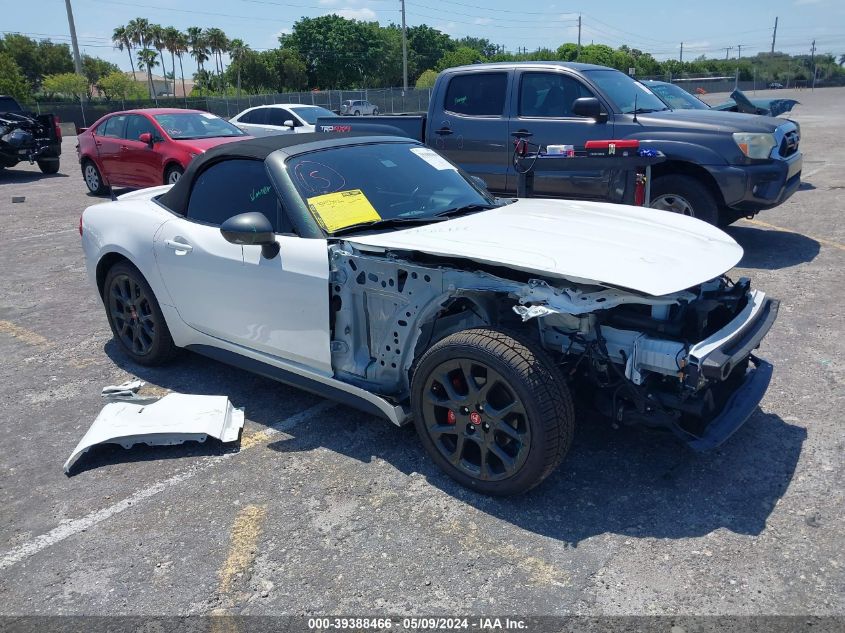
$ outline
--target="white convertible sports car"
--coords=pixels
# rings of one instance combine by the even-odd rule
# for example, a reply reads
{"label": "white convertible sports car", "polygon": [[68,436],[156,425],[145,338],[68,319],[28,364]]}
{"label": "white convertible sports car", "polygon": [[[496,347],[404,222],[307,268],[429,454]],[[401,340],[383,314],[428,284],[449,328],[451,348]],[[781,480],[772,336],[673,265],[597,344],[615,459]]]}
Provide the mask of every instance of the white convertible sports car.
{"label": "white convertible sports car", "polygon": [[413,419],[427,452],[444,471],[466,486],[490,494],[514,494],[538,484],[561,462],[570,444],[575,420],[570,392],[576,392],[618,423],[664,427],[697,451],[717,446],[738,429],[756,408],[768,387],[772,366],[752,354],[775,320],[778,305],[744,279],[732,280],[723,274],[739,261],[743,250],[721,230],[690,217],[635,207],[570,200],[497,200],[446,159],[415,141],[394,137],[333,137],[290,135],[249,140],[217,147],[195,159],[177,184],[137,191],[86,209],[79,223],[90,280],[101,298],[115,338],[134,361],[152,366],[170,360],[178,348],[185,348],[356,406],[401,424]]}

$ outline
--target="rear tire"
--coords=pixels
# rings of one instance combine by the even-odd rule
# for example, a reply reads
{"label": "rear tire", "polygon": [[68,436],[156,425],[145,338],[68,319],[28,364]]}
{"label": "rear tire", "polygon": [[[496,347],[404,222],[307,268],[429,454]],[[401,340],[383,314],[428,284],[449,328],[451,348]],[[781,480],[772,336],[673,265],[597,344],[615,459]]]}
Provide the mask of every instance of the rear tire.
{"label": "rear tire", "polygon": [[60,166],[60,161],[57,159],[53,160],[41,160],[37,161],[38,166],[42,173],[47,174],[54,174],[58,173]]}
{"label": "rear tire", "polygon": [[83,163],[82,167],[83,177],[90,192],[95,195],[105,195],[109,189],[104,182],[100,171],[94,162],[87,158]]}
{"label": "rear tire", "polygon": [[175,184],[184,173],[184,169],[178,165],[170,165],[165,172],[164,180],[164,184]]}
{"label": "rear tire", "polygon": [[415,425],[424,447],[436,464],[448,475],[466,487],[491,495],[511,495],[525,492],[540,483],[558,466],[569,449],[574,432],[574,411],[569,391],[560,372],[537,344],[494,329],[470,329],[450,335],[434,345],[420,359],[412,379],[411,398]]}
{"label": "rear tire", "polygon": [[670,174],[658,177],[654,181],[651,188],[651,208],[668,211],[690,216],[717,226],[719,219],[719,210],[718,205],[713,195],[707,187],[697,179],[691,176]]}
{"label": "rear tire", "polygon": [[113,266],[106,275],[103,287],[103,300],[109,324],[116,340],[131,359],[140,365],[153,366],[164,364],[173,358],[177,350],[172,338],[157,300],[151,288],[139,270],[127,261],[120,261]]}
{"label": "rear tire", "polygon": [[372,112],[372,116],[376,116],[380,113],[379,112],[378,108],[374,108]]}
{"label": "rear tire", "polygon": [[355,110],[353,114],[355,115],[353,116],[361,116],[361,114],[360,110]]}

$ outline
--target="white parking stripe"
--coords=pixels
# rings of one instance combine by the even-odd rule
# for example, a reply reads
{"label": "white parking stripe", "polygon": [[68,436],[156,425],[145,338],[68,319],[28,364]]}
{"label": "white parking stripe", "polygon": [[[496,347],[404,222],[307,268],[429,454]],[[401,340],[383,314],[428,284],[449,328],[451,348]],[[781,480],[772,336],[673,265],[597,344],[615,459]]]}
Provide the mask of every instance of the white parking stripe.
{"label": "white parking stripe", "polygon": [[[55,528],[24,543],[3,555],[0,559],[0,570],[6,569],[39,552],[74,535],[92,527],[200,473],[209,469],[222,461],[241,454],[247,450],[264,442],[250,442],[240,452],[205,458],[185,471],[145,488],[110,506],[91,513],[83,517],[65,522]],[[302,422],[321,414],[338,405],[331,401],[324,401],[293,415],[279,423],[257,432],[262,435],[262,440],[282,432],[290,430]]]}

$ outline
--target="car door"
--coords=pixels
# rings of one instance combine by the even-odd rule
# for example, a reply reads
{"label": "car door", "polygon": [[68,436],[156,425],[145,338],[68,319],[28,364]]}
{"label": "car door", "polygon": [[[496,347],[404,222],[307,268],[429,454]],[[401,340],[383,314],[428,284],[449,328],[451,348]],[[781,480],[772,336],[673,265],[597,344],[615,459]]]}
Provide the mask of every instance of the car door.
{"label": "car door", "polygon": [[121,177],[121,148],[127,115],[116,115],[109,118],[98,126],[94,135],[95,145],[104,178],[112,185],[123,185],[127,184]]}
{"label": "car door", "polygon": [[442,111],[442,115],[428,121],[427,143],[471,174],[482,178],[490,190],[496,192],[508,191],[508,166],[511,159],[512,147],[508,133],[509,129],[506,113],[507,98],[509,94],[512,72],[507,70],[490,71],[472,71],[456,74],[447,80],[445,87],[441,84],[435,96],[437,105],[433,111]]}
{"label": "car door", "polygon": [[267,130],[265,125],[267,118],[267,114],[268,108],[260,107],[251,110],[243,114],[235,123],[243,131],[253,136],[263,136],[267,135]]}
{"label": "car door", "polygon": [[[572,105],[575,99],[582,97],[598,97],[577,76],[563,71],[519,69],[515,78],[516,87],[511,97],[511,110],[514,114],[510,122],[510,132],[531,132],[530,142],[544,147],[551,144],[564,144],[582,148],[587,140],[613,139],[613,122],[599,122],[572,114]],[[539,173],[535,175],[534,192],[538,195],[578,198],[607,198],[612,175],[609,170],[579,170],[553,173]],[[510,161],[509,168],[511,190],[515,191],[516,175]]]}
{"label": "car door", "polygon": [[[138,114],[132,114],[127,116],[121,148],[120,170],[122,181],[129,185],[140,187],[156,186],[164,183],[163,172],[162,154],[156,150],[163,141],[162,134],[146,116]],[[154,141],[152,145],[139,140],[140,134],[150,133]]]}
{"label": "car door", "polygon": [[[159,269],[174,306],[185,323],[198,331],[249,350],[303,364],[326,373],[331,374],[328,291],[329,264],[326,240],[302,239],[295,234],[261,160],[229,159],[209,166],[197,177],[191,193],[186,217],[177,217],[167,222],[156,235],[154,250]],[[229,243],[221,235],[219,227],[229,217],[249,211],[260,211],[270,220],[276,231],[281,253],[272,259],[263,258],[259,246],[240,246]]]}
{"label": "car door", "polygon": [[292,121],[296,123],[298,119],[287,109],[278,107],[267,108],[268,112],[267,117],[267,125],[269,129],[269,134],[288,134],[295,133],[294,129],[284,125],[285,121]]}

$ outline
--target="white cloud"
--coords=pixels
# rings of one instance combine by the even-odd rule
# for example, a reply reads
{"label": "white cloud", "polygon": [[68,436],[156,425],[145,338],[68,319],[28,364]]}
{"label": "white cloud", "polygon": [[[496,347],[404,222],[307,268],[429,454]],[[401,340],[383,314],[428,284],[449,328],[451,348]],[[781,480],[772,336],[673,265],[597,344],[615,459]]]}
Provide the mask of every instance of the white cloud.
{"label": "white cloud", "polygon": [[479,17],[474,19],[474,24],[479,25],[487,25],[491,23],[493,19],[489,18],[485,18]]}
{"label": "white cloud", "polygon": [[335,6],[338,4],[340,4],[340,0],[318,0],[318,4],[322,6],[326,6],[328,7]]}
{"label": "white cloud", "polygon": [[433,28],[449,35],[454,35],[457,28],[457,23],[449,21],[451,22],[434,25]]}
{"label": "white cloud", "polygon": [[345,7],[331,12],[345,18],[366,21],[377,21],[377,14],[371,9],[367,7],[357,8]]}
{"label": "white cloud", "polygon": [[826,0],[795,0],[794,4],[798,6],[805,5],[820,4],[824,2]]}

